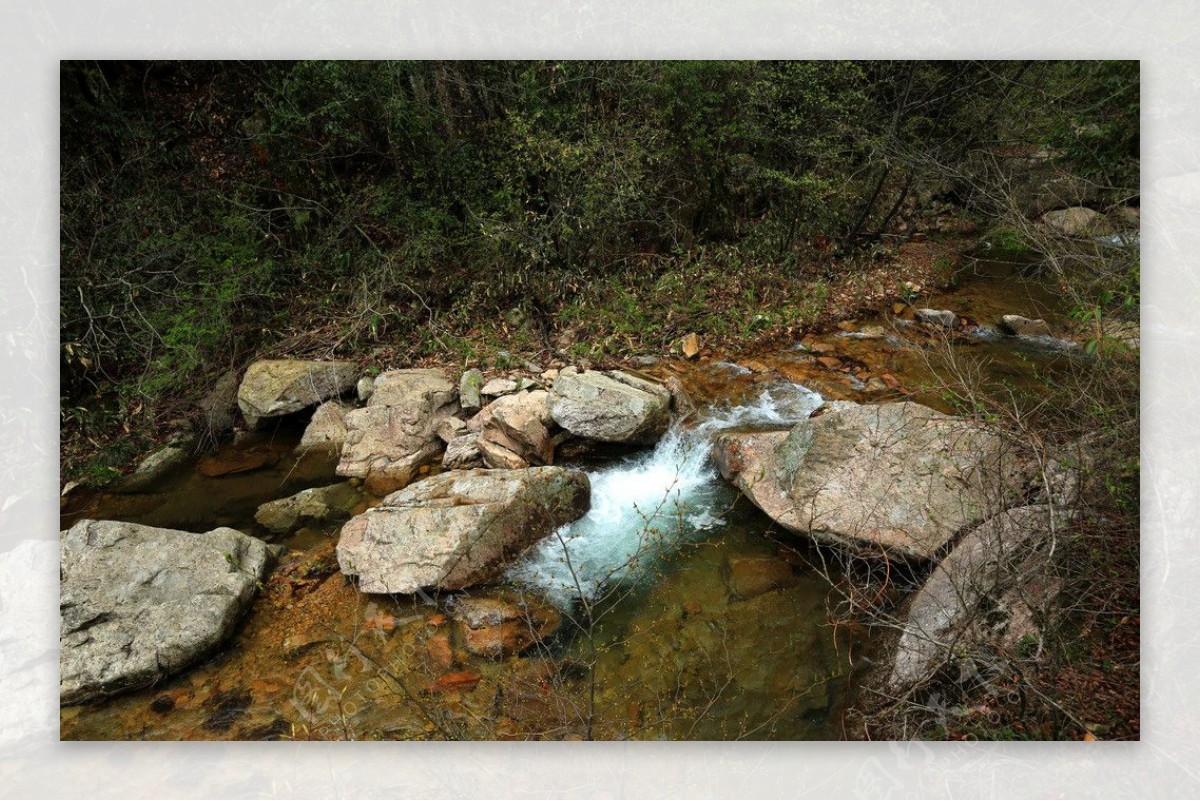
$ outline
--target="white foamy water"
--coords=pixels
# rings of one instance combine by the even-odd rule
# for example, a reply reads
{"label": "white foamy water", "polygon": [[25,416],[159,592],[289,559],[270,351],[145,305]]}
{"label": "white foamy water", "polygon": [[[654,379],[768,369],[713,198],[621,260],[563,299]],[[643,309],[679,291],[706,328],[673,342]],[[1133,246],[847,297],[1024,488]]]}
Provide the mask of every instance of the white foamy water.
{"label": "white foamy water", "polygon": [[538,592],[565,609],[582,595],[592,600],[613,582],[651,565],[656,558],[690,535],[724,524],[719,500],[720,478],[708,455],[713,434],[732,427],[790,424],[805,419],[823,402],[820,395],[800,385],[780,382],[769,386],[750,403],[730,408],[710,407],[692,426],[674,425],[652,451],[590,471],[592,505],[588,514],[537,544],[506,573],[509,580]]}

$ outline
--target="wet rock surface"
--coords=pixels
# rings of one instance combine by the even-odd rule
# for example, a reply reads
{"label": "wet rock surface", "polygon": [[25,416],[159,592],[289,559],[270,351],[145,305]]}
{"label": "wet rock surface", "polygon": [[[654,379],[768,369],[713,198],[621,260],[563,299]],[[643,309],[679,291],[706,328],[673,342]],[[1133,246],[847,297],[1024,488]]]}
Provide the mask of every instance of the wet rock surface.
{"label": "wet rock surface", "polygon": [[560,614],[553,607],[531,596],[501,593],[485,597],[465,597],[456,599],[453,608],[453,618],[457,622],[461,641],[468,652],[475,655],[496,658],[517,654],[542,641],[556,631],[560,622]]}
{"label": "wet rock surface", "polygon": [[350,517],[353,509],[362,499],[361,493],[346,481],[329,486],[307,489],[289,497],[266,503],[259,507],[255,515],[255,521],[273,533],[284,534],[295,530],[305,523],[321,523],[336,522]]}

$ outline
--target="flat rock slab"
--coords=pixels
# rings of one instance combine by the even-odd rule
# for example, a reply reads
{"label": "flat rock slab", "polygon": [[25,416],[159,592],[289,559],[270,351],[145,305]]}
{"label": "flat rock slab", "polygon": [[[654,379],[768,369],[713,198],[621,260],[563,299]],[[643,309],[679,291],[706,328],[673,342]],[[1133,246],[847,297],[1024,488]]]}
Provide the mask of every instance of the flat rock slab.
{"label": "flat rock slab", "polygon": [[65,706],[151,685],[199,660],[227,639],[250,604],[268,563],[267,544],[226,527],[201,534],[113,521],[82,520],[60,536],[60,700]]}
{"label": "flat rock slab", "polygon": [[650,444],[658,440],[665,432],[669,423],[670,391],[662,385],[619,371],[594,371],[580,372],[568,367],[556,377],[549,398],[551,415],[557,424],[576,436],[604,442]]}
{"label": "flat rock slab", "polygon": [[238,405],[248,423],[253,426],[261,419],[289,414],[316,404],[354,388],[358,377],[358,369],[354,363],[343,361],[263,360],[254,363],[248,368],[238,390]]}
{"label": "flat rock slab", "polygon": [[477,470],[454,471],[432,476],[386,497],[382,504],[350,520],[342,529],[337,555],[343,574],[357,576],[360,590],[369,593],[412,593],[420,589],[456,590],[493,580],[514,558],[559,527],[582,516],[590,505],[590,482],[584,473],[557,467],[539,467],[520,470]]}
{"label": "flat rock slab", "polygon": [[1009,507],[1019,496],[1024,481],[1019,461],[998,435],[986,427],[909,402],[872,405],[840,404],[795,426],[790,432],[728,433],[717,437],[713,455],[724,476],[731,480],[767,514],[788,529],[868,553],[881,553],[924,560],[933,559],[959,531]]}

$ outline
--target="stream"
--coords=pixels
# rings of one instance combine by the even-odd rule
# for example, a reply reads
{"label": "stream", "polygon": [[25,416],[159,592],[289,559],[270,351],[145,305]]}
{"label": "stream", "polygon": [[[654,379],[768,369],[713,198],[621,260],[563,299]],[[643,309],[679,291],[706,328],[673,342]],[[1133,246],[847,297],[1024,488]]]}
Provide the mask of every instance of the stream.
{"label": "stream", "polygon": [[[864,320],[766,352],[696,363],[666,360],[646,371],[658,378],[677,377],[697,409],[676,422],[656,446],[604,462],[562,463],[587,471],[593,488],[590,512],[529,549],[503,576],[502,592],[546,598],[565,620],[556,635],[522,655],[496,660],[467,654],[451,635],[450,598],[363,596],[339,574],[333,550],[340,525],[301,530],[282,541],[287,547],[233,640],[211,658],[153,687],[61,711],[61,737],[68,740],[117,739],[838,739],[838,719],[867,644],[855,627],[831,624],[831,582],[840,578],[822,551],[780,528],[719,477],[708,456],[711,437],[720,430],[791,427],[829,398],[873,402],[911,398],[944,411],[954,411],[936,377],[950,368],[979,375],[982,384],[1037,398],[1045,379],[1084,357],[1080,349],[1060,340],[1003,336],[992,325],[1002,314],[1017,313],[1061,327],[1063,311],[1052,288],[1022,274],[1021,265],[973,260],[954,289],[920,301],[921,306],[950,309],[974,323],[943,346],[912,320],[911,310]],[[226,447],[217,458],[256,453],[263,463],[259,468],[215,477],[187,468],[154,495],[82,494],[63,511],[62,528],[86,516],[198,531],[225,524],[265,538],[253,515],[260,503],[333,482],[334,459],[295,452],[304,423],[294,420]],[[357,512],[378,501],[364,497]]]}

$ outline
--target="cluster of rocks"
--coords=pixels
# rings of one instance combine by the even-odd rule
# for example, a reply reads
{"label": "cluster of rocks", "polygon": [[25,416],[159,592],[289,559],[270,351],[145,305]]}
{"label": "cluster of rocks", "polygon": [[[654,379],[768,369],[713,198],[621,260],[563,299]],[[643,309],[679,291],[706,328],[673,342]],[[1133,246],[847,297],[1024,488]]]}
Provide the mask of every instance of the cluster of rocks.
{"label": "cluster of rocks", "polygon": [[[1091,328],[1073,332],[1062,332],[1057,337],[1046,320],[1039,318],[1035,319],[1016,314],[1005,314],[995,321],[995,328],[984,325],[973,325],[952,310],[925,308],[915,308],[913,312],[915,319],[931,331],[985,334],[1001,334],[1019,339],[1039,347],[1061,350],[1074,350],[1080,346],[1080,341],[1085,341],[1096,337],[1097,331]],[[1106,320],[1101,335],[1108,341],[1119,342],[1125,349],[1137,351],[1140,346],[1140,326],[1135,322]],[[1063,333],[1071,334],[1075,339],[1062,338]]]}
{"label": "cluster of rocks", "polygon": [[935,565],[922,587],[909,599],[887,686],[897,693],[920,683],[971,646],[1014,649],[1038,642],[1038,626],[1058,589],[1045,555],[1049,544],[1070,515],[1078,494],[1079,469],[1056,463],[1045,473],[1040,494],[1031,488],[1037,470],[1001,436],[985,425],[907,402],[866,405],[842,401],[828,403],[806,420],[785,431],[725,432],[714,441],[713,456],[723,475],[782,527],[869,559],[900,560],[914,566]]}
{"label": "cluster of rocks", "polygon": [[[316,406],[299,446],[301,451],[324,450],[337,457],[336,472],[347,480],[262,504],[255,519],[265,530],[282,535],[306,525],[345,521],[336,551],[342,571],[368,593],[457,591],[492,581],[529,546],[587,512],[591,501],[587,474],[554,466],[556,448],[566,440],[645,445],[662,436],[670,420],[671,392],[655,382],[625,372],[567,369],[541,372],[540,379],[500,377],[487,382],[478,370],[468,370],[455,383],[438,369],[393,370],[369,379],[350,362],[275,360],[252,363],[236,390],[237,406],[250,427]],[[229,528],[197,533],[89,519],[62,533],[61,701],[68,705],[148,685],[197,661],[230,636],[264,574],[271,545]],[[459,602],[453,614],[468,652],[491,657],[519,652],[555,631],[559,615],[538,600],[477,597]],[[176,440],[146,460],[124,488],[144,492],[188,459],[195,443]],[[225,427],[221,404],[214,400],[211,411],[217,427]],[[369,510],[360,489],[384,499]]]}

